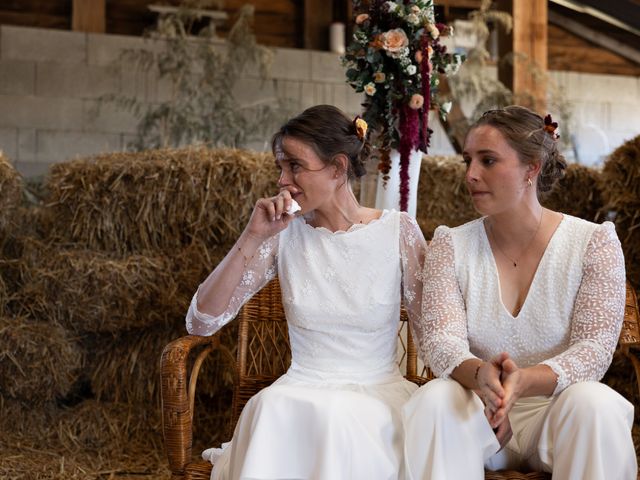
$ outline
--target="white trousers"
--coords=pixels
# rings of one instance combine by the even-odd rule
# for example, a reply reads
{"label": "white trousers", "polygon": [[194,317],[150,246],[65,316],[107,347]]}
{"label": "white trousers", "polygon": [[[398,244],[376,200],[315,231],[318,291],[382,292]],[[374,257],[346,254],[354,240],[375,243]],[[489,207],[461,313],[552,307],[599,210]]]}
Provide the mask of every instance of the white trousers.
{"label": "white trousers", "polygon": [[405,461],[407,478],[411,480],[484,480],[484,466],[490,470],[507,469],[528,469],[553,473],[553,478],[559,480],[637,480],[637,463],[631,432],[634,414],[633,405],[606,385],[596,382],[583,382],[572,385],[553,398],[537,397],[522,399],[515,404],[509,415],[513,436],[509,443],[499,452],[499,444],[483,412],[484,407],[477,395],[453,380],[436,379],[429,382],[414,393],[403,409],[403,418],[405,433]]}

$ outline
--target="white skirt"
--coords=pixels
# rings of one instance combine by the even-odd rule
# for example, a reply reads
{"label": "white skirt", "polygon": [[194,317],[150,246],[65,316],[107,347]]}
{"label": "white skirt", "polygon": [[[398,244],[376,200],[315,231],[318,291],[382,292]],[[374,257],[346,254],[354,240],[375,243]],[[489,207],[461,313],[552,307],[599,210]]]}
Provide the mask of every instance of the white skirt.
{"label": "white skirt", "polygon": [[297,479],[312,480],[394,480],[403,477],[403,433],[401,408],[418,387],[397,374],[377,384],[335,384],[307,381],[288,372],[274,383],[251,398],[244,408],[236,427],[232,441],[219,449],[211,449],[204,451],[202,457],[214,463],[211,480]]}

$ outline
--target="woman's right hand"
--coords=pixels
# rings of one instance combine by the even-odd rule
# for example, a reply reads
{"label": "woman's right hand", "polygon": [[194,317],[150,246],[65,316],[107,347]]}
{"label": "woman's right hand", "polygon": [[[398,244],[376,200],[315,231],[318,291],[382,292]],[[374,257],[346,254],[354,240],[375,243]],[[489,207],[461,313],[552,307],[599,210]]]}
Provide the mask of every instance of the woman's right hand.
{"label": "woman's right hand", "polygon": [[282,189],[278,194],[272,197],[259,199],[255,205],[249,221],[245,230],[247,234],[263,241],[284,230],[295,216],[285,213],[291,205],[292,199],[291,194],[287,189]]}
{"label": "woman's right hand", "polygon": [[[504,446],[508,443],[511,438],[513,434],[508,416],[504,420],[498,427],[494,429],[494,432],[500,445],[500,449],[504,448]],[[485,409],[485,414],[487,413]]]}

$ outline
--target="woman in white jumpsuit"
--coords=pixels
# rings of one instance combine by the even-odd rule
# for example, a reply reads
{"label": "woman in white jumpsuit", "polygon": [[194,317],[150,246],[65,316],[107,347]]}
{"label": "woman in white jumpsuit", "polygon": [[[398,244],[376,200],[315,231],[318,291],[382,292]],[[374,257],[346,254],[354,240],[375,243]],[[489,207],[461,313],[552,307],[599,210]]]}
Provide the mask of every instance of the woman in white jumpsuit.
{"label": "woman in white jumpsuit", "polygon": [[607,370],[617,343],[624,313],[625,293],[624,259],[613,223],[597,224],[546,209],[537,200],[563,173],[566,163],[557,148],[556,123],[521,107],[514,106],[487,112],[475,123],[466,139],[463,155],[467,167],[466,183],[476,209],[483,217],[456,228],[438,227],[428,249],[424,274],[422,325],[414,332],[422,356],[439,378],[418,389],[403,410],[405,425],[405,458],[408,479],[463,480],[484,479],[484,469],[522,469],[552,472],[555,480],[635,480],[638,467],[631,435],[634,406],[613,390],[598,382]]}

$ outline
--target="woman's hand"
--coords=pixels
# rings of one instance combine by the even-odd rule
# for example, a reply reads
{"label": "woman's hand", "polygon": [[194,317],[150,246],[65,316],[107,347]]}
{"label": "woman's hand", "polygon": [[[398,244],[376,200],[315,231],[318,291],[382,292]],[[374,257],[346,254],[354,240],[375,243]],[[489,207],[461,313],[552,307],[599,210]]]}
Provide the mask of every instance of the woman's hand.
{"label": "woman's hand", "polygon": [[479,366],[476,374],[477,388],[477,392],[486,407],[485,411],[492,428],[496,428],[499,424],[494,421],[495,413],[498,412],[503,405],[503,400],[505,396],[505,392],[501,381],[502,363],[508,358],[508,354],[503,353],[491,359],[489,362],[482,362]]}
{"label": "woman's hand", "polygon": [[[498,440],[500,445],[500,449],[504,448],[504,446],[508,443],[511,438],[513,434],[508,416],[502,421],[498,427],[494,429],[495,434]],[[485,408],[485,416],[487,412]]]}
{"label": "woman's hand", "polygon": [[245,230],[247,234],[262,241],[267,239],[285,229],[289,223],[296,216],[287,214],[286,211],[290,208],[292,201],[291,193],[287,189],[282,189],[277,195],[272,197],[259,199],[256,203],[249,221]]}
{"label": "woman's hand", "polygon": [[515,403],[522,395],[525,389],[526,375],[524,369],[520,369],[517,365],[511,358],[507,357],[502,362],[502,368],[501,381],[504,391],[503,403],[499,409],[494,413],[493,420],[496,425],[500,425],[506,418],[508,421],[508,414]]}

